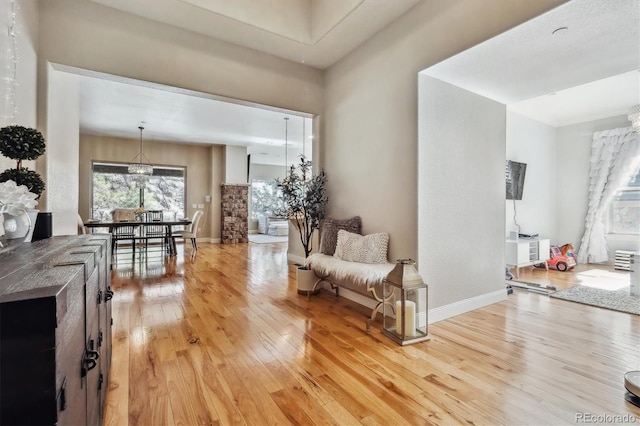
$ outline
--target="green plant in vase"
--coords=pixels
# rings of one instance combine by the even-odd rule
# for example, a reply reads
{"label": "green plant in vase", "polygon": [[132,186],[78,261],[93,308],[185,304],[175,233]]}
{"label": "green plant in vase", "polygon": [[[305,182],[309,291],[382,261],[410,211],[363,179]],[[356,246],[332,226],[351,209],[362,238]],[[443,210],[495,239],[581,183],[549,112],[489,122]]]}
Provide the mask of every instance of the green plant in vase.
{"label": "green plant in vase", "polygon": [[[319,228],[320,221],[324,218],[328,199],[325,194],[326,176],[323,169],[316,176],[312,172],[312,162],[301,156],[301,160],[298,166],[291,165],[288,174],[283,180],[277,179],[275,184],[281,188],[285,207],[283,214],[294,226],[298,231],[305,254],[305,259],[309,257],[312,250],[312,243],[314,231]],[[314,291],[317,280],[314,271],[308,268],[306,264],[298,268],[296,276],[298,293],[308,295]]]}
{"label": "green plant in vase", "polygon": [[[35,160],[45,152],[45,140],[42,134],[36,129],[15,125],[0,128],[0,154],[16,161],[16,167],[8,169],[0,173],[0,183],[8,184],[9,182],[21,192],[33,195],[34,200],[24,205],[24,214],[17,216],[15,220],[10,218],[8,223],[4,223],[5,239],[10,233],[9,224],[17,223],[13,239],[22,239],[24,228],[24,242],[30,242],[38,213],[34,208],[37,202],[45,188],[45,183],[39,174],[35,171],[23,166],[22,161],[27,160]],[[5,212],[2,214],[12,216],[12,212]],[[5,192],[9,191],[9,186],[4,186]],[[10,192],[15,192],[12,188]]]}
{"label": "green plant in vase", "polygon": [[277,186],[281,188],[285,206],[284,216],[291,221],[300,234],[300,240],[305,252],[305,259],[309,256],[312,250],[312,240],[314,231],[319,228],[320,221],[324,218],[328,199],[325,194],[326,175],[323,169],[316,176],[312,172],[312,162],[301,156],[301,160],[298,166],[291,165],[288,174],[283,180],[276,179]]}
{"label": "green plant in vase", "polygon": [[40,175],[34,171],[22,166],[23,160],[34,160],[41,156],[45,151],[45,141],[43,135],[36,129],[15,125],[0,128],[0,153],[4,156],[16,161],[16,168],[7,169],[0,174],[0,182],[5,182],[11,180],[15,182],[18,186],[25,185],[30,192],[36,194],[38,199],[45,189],[45,184]]}

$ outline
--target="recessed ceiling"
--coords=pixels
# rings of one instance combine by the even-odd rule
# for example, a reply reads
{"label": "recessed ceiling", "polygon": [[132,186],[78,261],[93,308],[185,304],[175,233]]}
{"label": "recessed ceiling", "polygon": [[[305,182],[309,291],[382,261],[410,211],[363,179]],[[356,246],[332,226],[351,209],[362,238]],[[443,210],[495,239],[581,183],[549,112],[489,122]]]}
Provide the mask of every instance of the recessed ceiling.
{"label": "recessed ceiling", "polygon": [[252,26],[283,37],[309,45],[315,44],[361,4],[365,0],[282,0],[274,1],[238,0],[231,1],[225,0],[180,0],[185,3],[199,7],[209,12],[223,16],[247,25]]}
{"label": "recessed ceiling", "polygon": [[209,0],[91,0],[103,5],[208,36],[322,69],[329,67],[422,0]]}
{"label": "recessed ceiling", "polygon": [[[556,92],[554,99],[532,101],[528,104],[519,104],[518,110],[532,118],[549,123],[574,123],[608,116],[613,111],[627,111],[632,105],[640,103],[638,85],[640,62],[640,2],[636,0],[617,0],[613,2],[598,0],[573,0],[515,28],[425,70],[426,74],[508,105]],[[586,84],[604,79],[608,79],[598,84]],[[609,112],[604,111],[605,105]],[[576,88],[565,92],[569,88]]]}

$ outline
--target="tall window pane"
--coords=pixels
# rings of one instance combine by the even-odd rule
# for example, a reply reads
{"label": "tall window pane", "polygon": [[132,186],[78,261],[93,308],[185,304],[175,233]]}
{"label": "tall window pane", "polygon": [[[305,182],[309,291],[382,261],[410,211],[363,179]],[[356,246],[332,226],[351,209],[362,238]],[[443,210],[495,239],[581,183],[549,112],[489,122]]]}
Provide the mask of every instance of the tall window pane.
{"label": "tall window pane", "polygon": [[251,186],[251,219],[258,219],[259,215],[273,216],[284,209],[284,205],[281,191],[277,186],[275,180],[269,180],[253,179]]}
{"label": "tall window pane", "polygon": [[185,214],[185,168],[159,167],[154,167],[154,175],[144,178],[128,174],[127,165],[103,163],[93,163],[93,177],[92,218],[97,219],[109,219],[111,211],[116,208],[129,208],[133,209],[142,206],[147,210],[160,210],[179,217]]}
{"label": "tall window pane", "polygon": [[627,234],[636,235],[640,234],[640,169],[631,179],[627,186],[620,189],[611,204],[610,217],[609,233],[618,234]]}

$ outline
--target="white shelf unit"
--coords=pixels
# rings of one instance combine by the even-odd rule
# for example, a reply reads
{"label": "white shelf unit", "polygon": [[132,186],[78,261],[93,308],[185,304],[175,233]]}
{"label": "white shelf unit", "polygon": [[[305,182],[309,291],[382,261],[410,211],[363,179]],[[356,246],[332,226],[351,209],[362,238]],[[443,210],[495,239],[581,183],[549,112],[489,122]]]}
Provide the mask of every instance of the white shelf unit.
{"label": "white shelf unit", "polygon": [[636,253],[629,254],[630,279],[630,293],[632,296],[636,296],[640,298],[640,252]]}
{"label": "white shelf unit", "polygon": [[507,266],[516,267],[516,277],[519,277],[519,272],[521,267],[530,266],[536,264],[544,264],[548,271],[548,263],[550,252],[550,239],[518,239],[516,240],[506,240],[505,249],[505,262]]}
{"label": "white shelf unit", "polygon": [[634,256],[635,252],[631,251],[621,250],[616,250],[615,252],[614,265],[614,269],[630,271],[631,269],[631,260]]}

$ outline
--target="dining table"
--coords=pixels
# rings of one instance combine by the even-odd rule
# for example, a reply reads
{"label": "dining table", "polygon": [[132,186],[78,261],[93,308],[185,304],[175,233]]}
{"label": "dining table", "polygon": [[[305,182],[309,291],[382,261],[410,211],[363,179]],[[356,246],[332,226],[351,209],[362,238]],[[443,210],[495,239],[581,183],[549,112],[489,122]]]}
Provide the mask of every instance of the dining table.
{"label": "dining table", "polygon": [[[91,220],[84,221],[83,225],[87,228],[91,229],[104,228],[108,228],[110,234],[113,236],[117,228],[122,227],[134,227],[134,229],[144,226],[164,226],[166,231],[165,236],[168,242],[168,252],[169,256],[175,256],[177,252],[175,240],[172,228],[175,226],[187,226],[192,223],[190,219],[184,218],[185,219],[161,220],[120,220],[116,221],[100,220]],[[145,239],[143,235],[133,238],[135,247],[135,239]]]}

